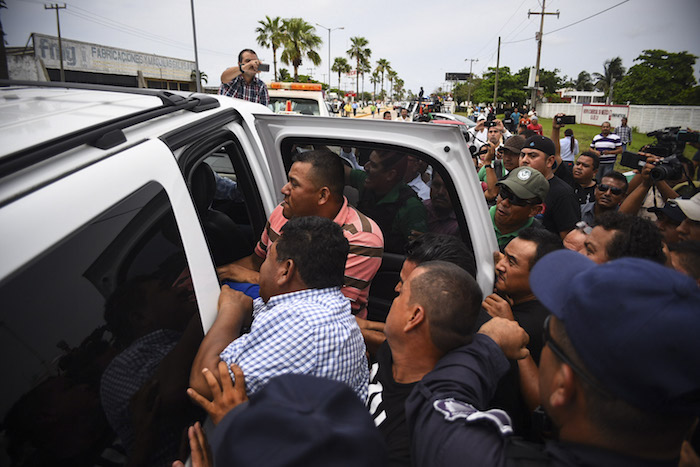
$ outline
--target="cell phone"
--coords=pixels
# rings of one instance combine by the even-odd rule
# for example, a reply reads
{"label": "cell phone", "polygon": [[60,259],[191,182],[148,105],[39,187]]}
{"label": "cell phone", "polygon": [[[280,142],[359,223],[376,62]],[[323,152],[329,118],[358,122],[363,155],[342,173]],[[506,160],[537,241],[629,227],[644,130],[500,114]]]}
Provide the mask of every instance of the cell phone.
{"label": "cell phone", "polygon": [[269,64],[261,63],[258,66],[258,71],[265,72],[269,72],[270,68],[270,66]]}
{"label": "cell phone", "polygon": [[556,116],[555,119],[556,123],[561,125],[562,124],[574,124],[576,123],[576,119],[574,115],[566,115],[562,116]]}
{"label": "cell phone", "polygon": [[498,123],[493,120],[489,121],[486,121],[485,126],[486,128],[490,128],[496,126],[497,124]]}
{"label": "cell phone", "polygon": [[632,152],[628,151],[624,151],[621,156],[620,164],[623,166],[634,169],[639,169],[643,168],[646,164],[646,156],[642,156],[637,153]]}

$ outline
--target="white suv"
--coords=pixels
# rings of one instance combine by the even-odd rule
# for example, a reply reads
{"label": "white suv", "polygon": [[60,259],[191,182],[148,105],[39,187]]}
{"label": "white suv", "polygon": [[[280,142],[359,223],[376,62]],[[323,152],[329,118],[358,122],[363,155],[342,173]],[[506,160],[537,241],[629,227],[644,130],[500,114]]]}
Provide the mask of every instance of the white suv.
{"label": "white suv", "polygon": [[275,113],[284,114],[326,116],[330,115],[327,104],[324,98],[321,84],[311,83],[301,83],[273,82],[268,84],[269,103],[267,107]]}
{"label": "white suv", "polygon": [[[214,267],[249,254],[271,212],[281,200],[293,146],[321,145],[333,148],[396,149],[423,159],[445,175],[463,238],[473,248],[477,261],[479,285],[488,294],[493,286],[492,253],[498,246],[466,143],[457,129],[434,125],[406,124],[358,119],[310,118],[274,114],[263,106],[227,97],[83,85],[3,83],[0,91],[0,345],[3,387],[0,417],[3,421],[0,465],[101,465],[106,462],[151,465],[182,458],[184,427],[203,416],[186,397],[191,362],[202,336],[215,320],[220,285]],[[387,253],[372,285],[369,308],[379,320],[389,309],[403,256]],[[234,197],[216,188],[238,182]]]}

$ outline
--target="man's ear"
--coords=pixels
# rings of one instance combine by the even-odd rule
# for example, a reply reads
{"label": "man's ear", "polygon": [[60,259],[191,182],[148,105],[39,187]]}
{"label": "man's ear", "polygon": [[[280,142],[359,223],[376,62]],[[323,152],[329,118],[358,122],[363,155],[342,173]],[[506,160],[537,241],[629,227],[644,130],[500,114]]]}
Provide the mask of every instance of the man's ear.
{"label": "man's ear", "polygon": [[543,211],[543,204],[536,204],[538,205],[531,206],[529,217],[533,217],[539,214]]}
{"label": "man's ear", "polygon": [[552,156],[549,156],[546,161],[546,166],[552,168],[555,162],[556,162],[556,158],[553,154]]}
{"label": "man's ear", "polygon": [[276,281],[279,286],[282,286],[292,281],[296,272],[296,265],[292,259],[288,259],[278,263],[278,268],[276,272]]}
{"label": "man's ear", "polygon": [[331,194],[330,190],[328,187],[324,186],[318,190],[318,205],[322,205],[328,202],[330,198]]}
{"label": "man's ear", "polygon": [[564,407],[573,403],[575,399],[578,387],[576,381],[575,375],[571,367],[565,363],[561,363],[555,372],[552,378],[551,383],[552,386],[549,398],[550,405],[554,408]]}
{"label": "man's ear", "polygon": [[421,305],[417,304],[411,304],[412,311],[407,322],[404,327],[404,332],[408,332],[417,328],[423,323],[426,322],[427,318],[425,313],[425,309]]}

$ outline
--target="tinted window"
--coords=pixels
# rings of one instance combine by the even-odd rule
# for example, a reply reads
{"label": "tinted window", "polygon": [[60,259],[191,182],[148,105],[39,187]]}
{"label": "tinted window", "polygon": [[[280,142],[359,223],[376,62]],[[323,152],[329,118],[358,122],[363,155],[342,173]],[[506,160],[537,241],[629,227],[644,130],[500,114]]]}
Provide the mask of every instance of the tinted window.
{"label": "tinted window", "polygon": [[7,455],[13,465],[102,465],[106,456],[121,464],[130,456],[135,465],[165,464],[179,458],[180,438],[187,425],[201,416],[186,397],[191,362],[203,336],[182,243],[169,200],[161,186],[151,183],[112,207],[38,257],[16,275],[0,283],[0,347],[4,387],[0,410],[7,440]]}

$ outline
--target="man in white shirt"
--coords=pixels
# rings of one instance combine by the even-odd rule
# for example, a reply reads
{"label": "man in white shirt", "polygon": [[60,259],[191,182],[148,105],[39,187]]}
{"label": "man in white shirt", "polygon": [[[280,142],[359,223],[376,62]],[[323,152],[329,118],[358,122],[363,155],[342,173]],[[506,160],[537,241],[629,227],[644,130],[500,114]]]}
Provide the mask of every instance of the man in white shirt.
{"label": "man in white shirt", "polygon": [[408,110],[405,108],[401,108],[400,115],[394,120],[396,121],[409,122],[411,121],[409,116],[408,115]]}

